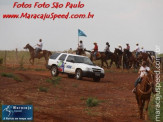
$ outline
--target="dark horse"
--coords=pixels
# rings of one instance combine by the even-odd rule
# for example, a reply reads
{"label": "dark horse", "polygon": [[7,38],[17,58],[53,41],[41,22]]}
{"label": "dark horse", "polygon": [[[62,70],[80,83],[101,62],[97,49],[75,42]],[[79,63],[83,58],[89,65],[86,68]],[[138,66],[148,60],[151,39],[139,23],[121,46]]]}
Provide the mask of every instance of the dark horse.
{"label": "dark horse", "polygon": [[136,57],[133,53],[126,49],[124,49],[123,56],[123,68],[129,69],[130,68],[133,66],[134,68],[138,68],[139,64],[139,63]]}
{"label": "dark horse", "polygon": [[[115,62],[115,63],[118,69],[119,66],[117,62],[117,58],[116,54],[115,54],[111,52],[107,53],[109,54],[107,56],[105,52],[98,52],[96,58],[96,60],[101,60],[101,67],[103,67],[105,62],[106,66],[107,64],[107,68],[111,67],[113,62]],[[94,60],[93,55],[94,54],[90,51],[85,49],[85,51],[89,52],[91,55],[90,59],[91,59],[92,62]],[[110,65],[109,67],[108,64],[107,60],[111,60]]]}
{"label": "dark horse", "polygon": [[30,62],[33,66],[34,62],[34,59],[37,58],[39,59],[43,57],[45,58],[46,64],[47,64],[49,56],[53,54],[49,51],[45,50],[43,50],[39,53],[37,54],[39,55],[35,56],[35,50],[31,45],[27,44],[24,48],[25,49],[29,49],[30,55],[29,63]]}
{"label": "dark horse", "polygon": [[135,93],[138,106],[139,110],[139,113],[140,119],[143,119],[143,114],[144,104],[145,106],[145,120],[149,119],[148,118],[147,113],[148,115],[147,111],[148,113],[148,107],[150,100],[151,93],[153,88],[154,88],[154,79],[155,77],[153,72],[151,71],[149,71],[147,75],[148,76],[144,76],[141,82],[141,83],[138,84],[136,88],[136,93]]}
{"label": "dark horse", "polygon": [[[140,52],[139,56],[138,56],[138,60],[139,62],[146,61],[147,63],[149,65],[150,62],[149,62],[149,60],[152,62],[153,62],[153,60],[151,56],[149,53],[143,53],[143,52]],[[148,59],[150,59],[148,60]]]}
{"label": "dark horse", "polygon": [[121,65],[121,63],[123,54],[122,50],[115,48],[114,54],[118,55],[117,56],[117,62],[120,67]]}

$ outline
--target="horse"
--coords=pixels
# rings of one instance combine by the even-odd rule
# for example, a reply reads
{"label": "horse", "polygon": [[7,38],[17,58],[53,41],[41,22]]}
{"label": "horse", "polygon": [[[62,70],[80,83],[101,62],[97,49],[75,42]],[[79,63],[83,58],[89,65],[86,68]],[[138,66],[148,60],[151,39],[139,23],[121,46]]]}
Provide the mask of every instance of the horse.
{"label": "horse", "polygon": [[153,60],[150,54],[148,53],[140,52],[139,56],[138,57],[139,62],[144,61],[145,61],[149,64],[148,65],[152,62],[153,62]]}
{"label": "horse", "polygon": [[123,68],[127,68],[128,69],[132,67],[137,68],[138,68],[139,64],[139,63],[135,55],[134,56],[134,52],[130,52],[129,50],[125,49],[124,48],[123,57]]}
{"label": "horse", "polygon": [[115,48],[114,53],[115,54],[117,55],[117,58],[119,66],[121,66],[122,56],[123,54],[122,50],[121,50],[117,48]]}
{"label": "horse", "polygon": [[[106,66],[107,64],[107,68],[111,68],[113,62],[115,62],[115,63],[118,69],[119,67],[119,66],[117,62],[117,58],[116,54],[112,53],[113,52],[108,52],[107,56],[105,52],[98,52],[96,56],[96,60],[101,60],[101,67],[103,67],[105,62]],[[94,57],[92,51],[88,50],[85,49],[85,52],[89,52],[91,57],[90,58],[92,62],[94,59]],[[109,67],[107,60],[111,60],[110,65]]]}
{"label": "horse", "polygon": [[101,60],[101,67],[105,66],[104,65],[104,61],[107,66],[108,69],[109,67],[107,61],[107,56],[106,58],[105,52],[98,52],[96,56],[96,58],[95,60],[92,52],[92,51],[85,49],[84,48],[85,55],[86,53],[88,58],[88,55],[91,61],[97,60]]}
{"label": "horse", "polygon": [[[29,61],[33,66],[34,62],[34,59],[37,58],[39,59],[43,57],[45,58],[46,64],[48,63],[48,59],[50,55],[51,55],[53,54],[49,51],[45,50],[43,50],[39,53],[37,54],[39,55],[35,56],[35,49],[29,44],[27,44],[24,48],[24,49],[28,49],[30,53],[30,57]],[[32,61],[31,62],[31,60],[32,60]]]}
{"label": "horse", "polygon": [[154,86],[154,79],[155,77],[153,72],[151,71],[149,71],[146,77],[145,75],[142,79],[141,83],[138,84],[136,88],[136,92],[135,94],[139,110],[139,115],[140,119],[143,119],[143,114],[144,104],[145,106],[145,120],[149,119],[148,118],[147,113],[148,115],[148,107],[150,100],[151,93]]}

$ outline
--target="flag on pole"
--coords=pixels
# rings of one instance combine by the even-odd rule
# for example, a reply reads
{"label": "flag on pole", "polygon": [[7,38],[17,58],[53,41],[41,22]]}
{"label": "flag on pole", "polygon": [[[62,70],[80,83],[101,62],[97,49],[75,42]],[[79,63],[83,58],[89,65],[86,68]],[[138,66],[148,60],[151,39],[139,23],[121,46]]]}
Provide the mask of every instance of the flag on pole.
{"label": "flag on pole", "polygon": [[79,29],[78,30],[78,36],[83,36],[87,37],[87,36],[84,32]]}

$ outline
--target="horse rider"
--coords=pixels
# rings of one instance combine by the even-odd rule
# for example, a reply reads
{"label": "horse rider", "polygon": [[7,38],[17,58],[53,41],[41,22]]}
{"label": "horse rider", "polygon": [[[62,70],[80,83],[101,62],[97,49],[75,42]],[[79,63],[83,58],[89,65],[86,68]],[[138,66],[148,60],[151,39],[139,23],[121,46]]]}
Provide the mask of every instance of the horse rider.
{"label": "horse rider", "polygon": [[137,42],[135,51],[136,53],[136,58],[137,58],[140,52],[139,44]]}
{"label": "horse rider", "polygon": [[96,42],[94,42],[93,55],[96,61],[96,56],[98,52],[98,46]]}
{"label": "horse rider", "polygon": [[[146,76],[147,76],[147,74],[150,70],[150,69],[147,65],[146,61],[144,61],[143,60],[142,65],[139,70],[138,74],[140,75],[135,82],[134,86],[135,86],[133,90],[132,91],[134,94],[136,91],[136,86],[139,85],[137,84],[141,82],[143,77]],[[155,89],[152,85],[152,92],[155,93],[156,93]]]}
{"label": "horse rider", "polygon": [[36,44],[35,52],[35,56],[37,56],[40,51],[41,53],[43,45],[42,40],[41,38],[39,41],[40,42]]}
{"label": "horse rider", "polygon": [[130,51],[130,47],[128,43],[126,45],[127,47],[125,48],[129,51]]}
{"label": "horse rider", "polygon": [[145,53],[146,53],[146,52],[143,46],[142,45],[140,52]]}
{"label": "horse rider", "polygon": [[78,54],[81,55],[83,53],[84,49],[83,43],[81,39],[78,45]]}
{"label": "horse rider", "polygon": [[109,57],[110,49],[110,44],[107,42],[106,41],[106,46],[104,50],[106,56]]}
{"label": "horse rider", "polygon": [[121,52],[122,51],[122,47],[119,43],[118,48]]}

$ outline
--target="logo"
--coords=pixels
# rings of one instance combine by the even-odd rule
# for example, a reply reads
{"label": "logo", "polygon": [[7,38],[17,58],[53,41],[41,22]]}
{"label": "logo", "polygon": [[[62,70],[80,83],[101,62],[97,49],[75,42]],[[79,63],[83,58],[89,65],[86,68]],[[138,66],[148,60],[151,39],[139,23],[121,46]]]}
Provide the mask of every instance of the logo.
{"label": "logo", "polygon": [[64,62],[62,61],[61,60],[58,64],[58,69],[60,72],[64,72]]}
{"label": "logo", "polygon": [[2,105],[2,120],[33,120],[33,105]]}

